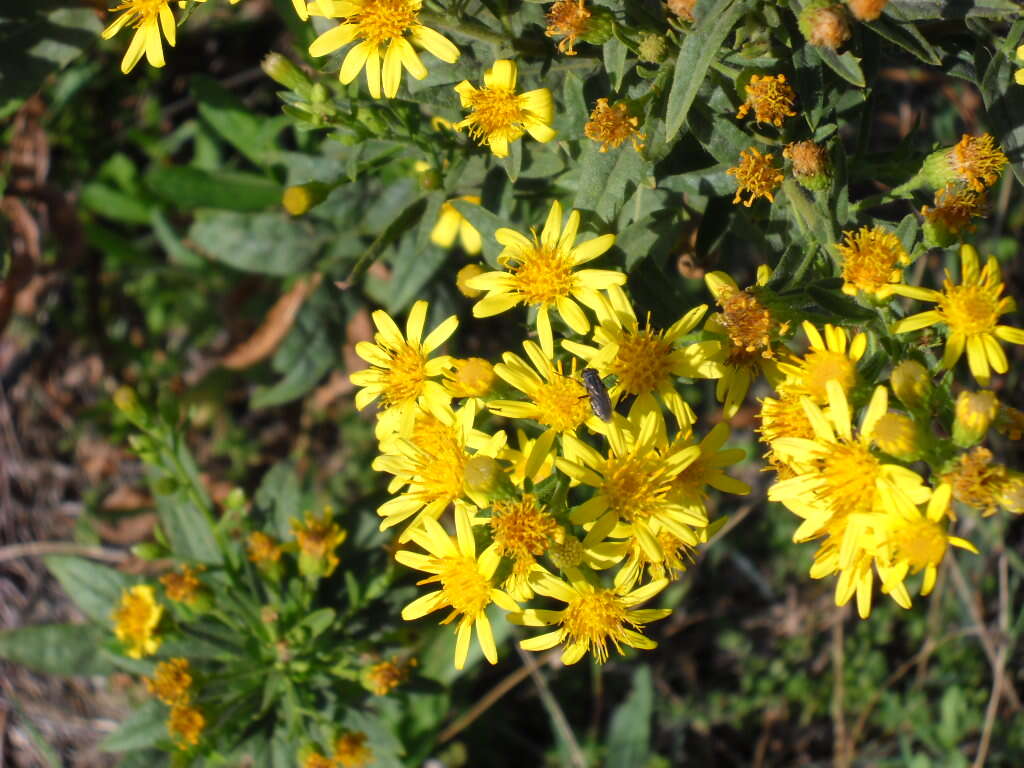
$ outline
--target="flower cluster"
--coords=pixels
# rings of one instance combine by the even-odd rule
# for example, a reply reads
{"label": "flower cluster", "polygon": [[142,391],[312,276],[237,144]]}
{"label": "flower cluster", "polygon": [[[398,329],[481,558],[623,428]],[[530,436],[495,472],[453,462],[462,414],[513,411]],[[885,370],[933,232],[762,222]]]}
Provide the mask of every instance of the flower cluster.
{"label": "flower cluster", "polygon": [[[666,329],[638,320],[619,271],[577,268],[612,247],[614,236],[603,235],[575,244],[581,223],[579,212],[564,213],[555,201],[541,232],[529,236],[499,228],[494,238],[505,247],[498,269],[467,281],[486,294],[474,305],[475,316],[493,316],[524,304],[536,308],[538,342],[524,341],[525,358],[509,350],[495,363],[429,356],[457,327],[453,317],[443,321],[421,342],[428,306],[422,301],[413,306],[404,338],[388,315],[376,312],[377,340],[357,348],[372,369],[352,378],[363,385],[356,403],[380,402],[377,427],[380,453],[373,466],[393,476],[389,488],[394,496],[378,508],[382,529],[401,525],[397,562],[428,575],[419,584],[433,587],[402,610],[408,621],[442,609],[456,629],[455,667],[465,666],[474,637],[488,662],[499,658],[488,608],[497,605],[513,623],[549,630],[522,643],[528,651],[560,647],[564,663],[574,663],[588,653],[603,663],[612,647],[654,648],[643,627],[670,614],[668,609],[643,607],[685,570],[714,529],[710,489],[744,495],[750,488],[724,471],[745,456],[742,450],[725,448],[730,429],[723,423],[700,435],[694,414],[677,389],[681,380],[721,378],[724,338],[692,339],[707,307],[694,307]],[[590,405],[595,387],[602,398],[608,377],[607,410]],[[517,436],[514,448],[494,417],[501,417]],[[582,368],[593,372],[584,386]]]}

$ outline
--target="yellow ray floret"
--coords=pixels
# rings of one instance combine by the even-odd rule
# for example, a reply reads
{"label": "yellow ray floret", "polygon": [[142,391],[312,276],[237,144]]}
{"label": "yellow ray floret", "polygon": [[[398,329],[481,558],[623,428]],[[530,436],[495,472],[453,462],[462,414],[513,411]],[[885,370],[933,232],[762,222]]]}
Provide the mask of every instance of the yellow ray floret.
{"label": "yellow ray floret", "polygon": [[174,47],[176,39],[176,29],[173,14],[169,6],[169,0],[125,0],[111,10],[115,12],[122,11],[121,15],[102,32],[103,39],[109,39],[126,26],[133,26],[135,33],[121,63],[121,71],[126,74],[132,70],[145,53],[149,65],[156,67],[163,67],[165,63],[162,45],[161,30],[169,45]]}
{"label": "yellow ray floret", "polygon": [[323,33],[309,47],[310,56],[324,56],[355,41],[360,41],[347,52],[340,69],[339,78],[344,85],[350,83],[365,69],[367,85],[372,98],[394,98],[398,93],[403,67],[414,79],[421,80],[429,74],[414,46],[423,48],[442,61],[453,64],[460,55],[458,48],[440,33],[419,23],[418,19],[422,4],[421,0],[318,0],[312,7],[314,14],[343,19],[341,24]]}

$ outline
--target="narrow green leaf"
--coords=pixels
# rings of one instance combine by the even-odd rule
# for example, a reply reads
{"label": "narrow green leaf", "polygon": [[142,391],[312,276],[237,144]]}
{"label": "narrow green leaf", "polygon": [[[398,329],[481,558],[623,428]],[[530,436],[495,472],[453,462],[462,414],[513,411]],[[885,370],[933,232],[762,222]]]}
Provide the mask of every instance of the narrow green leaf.
{"label": "narrow green leaf", "polygon": [[855,56],[848,50],[840,54],[833,50],[819,46],[810,46],[810,49],[817,58],[842,78],[856,87],[861,88],[866,87],[866,80],[860,64],[861,60]]}
{"label": "narrow green leaf", "polygon": [[[251,401],[252,407],[257,409],[271,407],[295,400],[309,392],[331,368],[338,364],[338,356],[325,331],[310,335],[299,359],[292,364],[283,378],[272,387],[257,387]],[[297,328],[291,332],[296,333]]]}
{"label": "narrow green leaf", "polygon": [[190,166],[158,166],[149,171],[145,178],[146,185],[156,196],[180,209],[187,210],[202,207],[236,211],[258,211],[280,204],[283,190],[281,185],[261,175],[239,172],[212,172]]}
{"label": "narrow green leaf", "polygon": [[700,24],[688,34],[681,47],[677,59],[671,88],[669,92],[666,114],[666,136],[669,141],[678,134],[686,120],[690,109],[708,70],[744,8],[744,4],[736,0],[714,0],[701,18],[709,22]]}
{"label": "narrow green leaf", "polygon": [[273,212],[250,214],[222,211],[199,211],[189,231],[189,239],[202,255],[242,271],[283,276],[290,276],[305,270],[313,260],[325,239],[308,220],[293,219],[283,212]]}
{"label": "narrow green leaf", "polygon": [[[1024,99],[1016,93],[1024,90],[1014,82],[1015,72],[1018,68],[1018,63],[1013,61],[1001,50],[996,50],[982,78],[981,89],[993,135],[1008,157],[1013,172],[1019,181],[1024,185]],[[1017,21],[1011,28],[1005,39],[1005,50],[1013,50],[1024,41],[1024,21]]]}
{"label": "narrow green leaf", "polygon": [[416,249],[415,238],[409,237],[403,240],[392,262],[392,277],[389,284],[388,299],[384,307],[390,314],[396,315],[405,309],[424,294],[425,289],[443,265],[447,259],[447,252],[439,248],[426,248],[422,250]]}
{"label": "narrow green leaf", "polygon": [[110,616],[119,602],[123,591],[135,583],[135,580],[108,567],[78,557],[54,555],[44,558],[44,564],[58,581],[78,608],[89,618],[105,626],[109,626],[111,622]]}
{"label": "narrow green leaf", "polygon": [[941,66],[942,58],[932,45],[920,32],[914,24],[898,24],[883,16],[874,21],[865,24],[879,35],[907,51],[925,63],[934,66]]}
{"label": "narrow green leaf", "polygon": [[118,753],[150,748],[160,741],[169,739],[166,724],[168,713],[167,707],[155,700],[147,700],[135,708],[128,718],[119,727],[100,742],[99,748],[105,752]]}
{"label": "narrow green leaf", "polygon": [[606,70],[612,83],[612,88],[615,92],[620,90],[627,69],[626,65],[629,49],[623,42],[613,36],[603,45],[603,54]]}
{"label": "narrow green leaf", "polygon": [[274,137],[290,120],[285,117],[270,119],[255,114],[244,106],[241,101],[212,78],[204,75],[195,75],[191,82],[192,93],[197,101],[200,115],[221,137],[256,165],[265,165],[271,162],[276,151]]}
{"label": "narrow green leaf", "polygon": [[62,676],[89,675],[109,675],[115,670],[114,666],[96,650],[108,636],[108,631],[95,625],[87,624],[48,624],[22,627],[0,633],[0,658],[27,666],[40,673]]}

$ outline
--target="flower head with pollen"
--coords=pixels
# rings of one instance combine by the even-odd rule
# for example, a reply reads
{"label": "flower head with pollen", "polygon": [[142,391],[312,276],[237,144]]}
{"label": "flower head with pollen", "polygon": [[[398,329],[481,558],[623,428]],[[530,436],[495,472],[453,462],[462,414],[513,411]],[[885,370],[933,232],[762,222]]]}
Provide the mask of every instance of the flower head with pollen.
{"label": "flower head with pollen", "polygon": [[779,370],[786,378],[785,386],[811,397],[816,404],[824,404],[828,399],[828,383],[833,380],[840,385],[844,395],[848,395],[857,382],[856,363],[862,358],[867,347],[867,339],[865,333],[859,333],[850,341],[846,329],[828,324],[824,325],[824,337],[810,321],[804,321],[802,326],[810,344],[810,349],[801,357],[795,357],[779,364]]}
{"label": "flower head with pollen", "polygon": [[[723,372],[716,385],[716,398],[723,403],[724,418],[732,418],[738,410],[755,378],[763,371],[771,377],[775,377],[775,346],[779,336],[788,330],[788,324],[778,322],[761,302],[752,286],[741,291],[731,276],[723,272],[711,272],[704,276],[707,286],[719,305],[720,311],[711,315],[705,323],[704,330],[726,340],[714,359],[721,365]],[[768,271],[760,271],[758,279],[759,285],[768,279]]]}
{"label": "flower head with pollen", "polygon": [[[742,461],[746,456],[746,452],[740,448],[722,449],[730,434],[728,424],[719,422],[710,431],[696,446],[699,450],[699,455],[675,477],[672,483],[672,496],[680,504],[697,514],[707,514],[705,504],[708,495],[707,488],[711,487],[721,492],[739,495],[748,495],[751,489],[747,484],[726,474],[724,468]],[[684,444],[693,442],[693,437],[686,437]]]}
{"label": "flower head with pollen", "polygon": [[553,516],[539,505],[537,498],[531,494],[524,494],[520,500],[493,502],[490,524],[494,545],[500,555],[513,560],[512,572],[504,586],[516,597],[522,595],[525,600],[533,595],[531,591],[522,589],[539,556],[544,554],[552,543],[559,526]]}
{"label": "flower head with pollen", "polygon": [[835,598],[837,605],[844,605],[856,594],[859,614],[866,619],[870,612],[873,580],[871,566],[879,532],[891,516],[913,516],[916,506],[927,501],[932,493],[918,474],[899,465],[886,463],[871,451],[871,439],[877,423],[888,408],[888,393],[884,386],[876,388],[858,431],[854,431],[849,402],[840,382],[831,379],[827,384],[828,415],[807,396],[802,402],[814,431],[814,439],[783,437],[773,441],[773,449],[797,469],[792,477],[780,481],[768,489],[768,499],[782,503],[803,520],[793,537],[795,543],[827,536],[815,559],[810,575],[818,579],[839,572]]}
{"label": "flower head with pollen", "polygon": [[609,431],[607,456],[572,436],[564,437],[564,457],[556,460],[557,466],[574,481],[595,489],[595,495],[572,511],[569,519],[576,525],[592,524],[583,542],[584,547],[592,547],[610,536],[617,538],[636,537],[650,559],[657,562],[664,558],[664,553],[652,527],[653,523],[692,546],[698,541],[693,529],[707,526],[706,510],[688,505],[676,497],[674,480],[702,454],[699,447],[678,442],[666,443],[660,412],[643,413],[633,412],[628,421],[618,420]]}
{"label": "flower head with pollen", "polygon": [[564,226],[561,204],[554,201],[540,235],[532,231],[532,239],[512,229],[498,228],[494,238],[505,247],[497,259],[503,270],[489,272],[468,281],[468,286],[488,292],[473,308],[474,317],[491,317],[521,304],[537,308],[537,329],[541,347],[547,356],[553,356],[554,348],[550,312],[553,308],[574,332],[581,335],[589,332],[591,324],[579,304],[595,308],[600,300],[598,292],[626,282],[626,274],[609,270],[576,268],[604,254],[615,242],[615,235],[604,234],[574,246],[580,223],[579,211],[571,211]]}
{"label": "flower head with pollen", "polygon": [[422,339],[429,304],[422,300],[416,302],[410,311],[404,335],[391,317],[382,310],[375,311],[372,316],[377,332],[372,343],[365,341],[357,343],[354,351],[370,364],[368,369],[350,374],[352,383],[363,388],[355,396],[356,407],[361,410],[379,398],[381,411],[378,415],[376,432],[378,439],[409,430],[421,406],[429,410],[446,407],[450,399],[442,385],[433,379],[443,374],[451,365],[451,359],[445,355],[430,359],[430,354],[443,344],[456,330],[459,321],[453,314]]}
{"label": "flower head with pollen", "polygon": [[477,88],[465,80],[455,86],[463,108],[471,110],[469,115],[455,126],[459,130],[466,128],[474,139],[490,148],[496,157],[508,157],[509,143],[519,139],[526,133],[542,144],[552,140],[557,134],[551,127],[554,110],[552,94],[545,88],[516,93],[518,70],[515,61],[497,60],[485,73],[483,87]]}
{"label": "flower head with pollen", "polygon": [[508,616],[511,622],[527,626],[542,627],[557,625],[557,629],[520,642],[521,648],[531,651],[547,650],[559,644],[563,646],[562,664],[574,664],[590,651],[597,663],[604,663],[608,658],[610,642],[621,655],[623,645],[648,651],[658,645],[640,632],[647,623],[670,616],[671,609],[639,609],[635,607],[653,598],[667,586],[668,580],[661,579],[624,594],[613,589],[595,586],[586,580],[579,571],[571,569],[568,583],[545,571],[536,572],[531,578],[531,585],[536,592],[566,604],[563,610],[530,609]]}
{"label": "flower head with pollen", "polygon": [[168,598],[173,601],[191,605],[197,601],[201,583],[197,576],[198,572],[202,570],[202,565],[195,569],[183,564],[180,571],[167,573],[160,577],[160,581]]}
{"label": "flower head with pollen", "polygon": [[552,38],[562,37],[558,44],[558,50],[568,56],[577,55],[574,46],[577,38],[585,33],[591,14],[585,7],[584,0],[557,0],[547,12],[547,24],[545,35]]}
{"label": "flower head with pollen", "polygon": [[980,445],[970,451],[962,454],[956,460],[951,469],[942,476],[942,482],[951,486],[953,498],[980,511],[984,517],[995,513],[999,503],[999,495],[1009,476],[1005,466],[994,461],[992,452]]}
{"label": "flower head with pollen", "polygon": [[290,522],[292,532],[296,539],[299,551],[299,568],[305,574],[325,578],[331,575],[339,563],[339,559],[335,552],[347,537],[347,532],[333,521],[333,510],[327,506],[320,517],[307,512],[302,520],[292,518]]}
{"label": "flower head with pollen", "polygon": [[804,187],[813,191],[820,191],[826,188],[829,184],[831,168],[828,151],[825,146],[808,140],[788,143],[783,150],[783,157],[790,161],[794,178]]}
{"label": "flower head with pollen", "polygon": [[154,634],[165,609],[156,601],[154,587],[147,585],[136,585],[122,593],[118,606],[112,614],[115,635],[126,648],[126,653],[130,658],[139,659],[156,653],[163,640]]}
{"label": "flower head with pollen", "polygon": [[368,737],[365,733],[357,731],[347,731],[336,739],[333,746],[333,760],[335,765],[341,768],[363,768],[374,761],[374,753],[367,743]]}
{"label": "flower head with pollen", "polygon": [[355,41],[360,41],[350,49],[342,62],[338,78],[343,84],[351,83],[365,68],[368,89],[373,98],[378,99],[382,93],[388,98],[395,98],[399,89],[403,67],[414,79],[421,80],[429,74],[414,46],[425,49],[441,61],[453,64],[460,56],[458,48],[445,37],[434,30],[419,23],[422,0],[317,0],[312,7],[313,14],[343,19],[342,23],[323,33],[310,45],[309,54],[315,57],[324,56]]}
{"label": "flower head with pollen", "polygon": [[891,285],[902,281],[902,268],[912,260],[897,236],[881,227],[876,226],[843,232],[843,242],[835,246],[842,258],[843,292],[854,297],[860,291],[881,299],[888,299],[892,294]]}
{"label": "flower head with pollen", "polygon": [[988,386],[992,370],[1000,374],[1008,371],[1008,360],[999,340],[1024,346],[1024,330],[998,324],[998,317],[1016,308],[1013,298],[1002,296],[1004,286],[998,264],[994,257],[990,257],[983,268],[979,269],[978,254],[972,246],[964,245],[961,249],[961,284],[954,284],[948,269],[942,291],[913,286],[896,286],[895,292],[918,300],[936,302],[936,309],[904,318],[895,327],[895,333],[906,333],[938,324],[949,329],[941,365],[945,368],[952,368],[966,350],[970,370],[980,385]]}
{"label": "flower head with pollen", "polygon": [[923,206],[921,211],[927,236],[931,232],[937,244],[944,247],[952,243],[961,233],[973,231],[972,219],[985,217],[987,210],[987,200],[985,192],[966,187],[947,186],[937,191],[934,197],[934,207]]}
{"label": "flower head with pollen", "polygon": [[260,531],[249,533],[247,541],[248,559],[260,567],[270,566],[279,561],[282,551],[278,542],[270,536]]}
{"label": "flower head with pollen", "polygon": [[[472,428],[477,410],[471,400],[456,412],[446,411],[439,415],[421,412],[407,438],[398,438],[381,445],[381,453],[372,463],[373,469],[395,475],[388,488],[393,497],[378,507],[378,514],[383,518],[380,528],[384,530],[413,518],[398,540],[407,541],[413,528],[424,518],[437,519],[451,503],[466,496],[475,495],[466,486],[466,468],[471,456],[496,457],[503,448],[505,441],[504,431],[489,436]],[[477,499],[482,507],[487,505],[487,499]]]}
{"label": "flower head with pollen", "polygon": [[[615,586],[617,591],[621,593],[632,591],[638,583],[645,581],[656,581],[666,579],[670,581],[676,581],[695,559],[696,547],[681,540],[670,532],[661,530],[656,523],[652,526],[664,556],[662,560],[651,560],[636,538],[622,541],[608,541],[594,547],[598,554],[627,554],[626,560],[615,575]],[[703,544],[707,534],[706,528],[696,532]]]}
{"label": "flower head with pollen", "polygon": [[[883,590],[895,597],[904,595],[903,581],[908,574],[924,573],[920,593],[923,597],[931,592],[937,579],[937,571],[950,545],[978,554],[978,551],[970,541],[948,534],[948,511],[951,499],[949,485],[940,485],[930,499],[924,514],[916,507],[901,514],[889,516],[881,528],[876,563]],[[906,604],[900,604],[905,608],[910,608],[909,597]]]}
{"label": "flower head with pollen", "polygon": [[[437,222],[431,232],[430,238],[432,242],[442,248],[450,249],[458,237],[463,250],[467,255],[475,255],[481,252],[482,246],[482,240],[480,234],[460,212],[453,206],[451,201],[446,201],[441,207]],[[469,195],[456,198],[478,206],[482,202],[479,196]]]}
{"label": "flower head with pollen", "polygon": [[599,98],[584,128],[584,136],[601,144],[599,151],[605,153],[610,148],[618,148],[628,139],[632,141],[633,147],[638,152],[643,149],[645,135],[638,130],[639,122],[638,117],[631,115],[627,103],[621,102],[610,105],[607,98]]}
{"label": "flower head with pollen", "polygon": [[456,537],[452,538],[434,518],[424,517],[421,525],[412,531],[410,539],[425,550],[426,554],[400,549],[395,555],[396,560],[405,566],[431,574],[417,584],[439,584],[439,589],[416,599],[402,610],[402,618],[410,622],[436,610],[451,609],[442,624],[458,621],[454,663],[456,670],[464,667],[474,629],[485,658],[492,664],[497,663],[497,652],[491,626],[485,611],[492,602],[505,610],[516,612],[520,608],[508,594],[494,586],[493,578],[501,559],[495,548],[486,549],[477,559],[473,530],[465,505],[455,504]]}
{"label": "flower head with pollen", "polygon": [[677,378],[717,378],[723,374],[723,367],[712,359],[720,350],[721,344],[716,341],[683,343],[683,338],[694,331],[707,309],[706,305],[700,305],[688,311],[667,329],[658,329],[651,326],[649,315],[642,327],[629,299],[620,286],[613,286],[597,309],[598,322],[591,345],[566,340],[561,343],[565,349],[586,360],[587,366],[596,369],[601,378],[615,376],[615,382],[609,388],[609,396],[614,404],[626,396],[635,396],[633,407],[644,411],[656,408],[658,400],[672,413],[680,427],[690,424],[696,417],[676,389]]}
{"label": "flower head with pollen", "polygon": [[741,120],[752,110],[758,123],[770,123],[778,127],[782,126],[783,119],[798,114],[792,109],[795,103],[796,95],[792,88],[787,84],[785,74],[763,76],[753,75],[745,87],[746,101],[739,107],[736,117]]}
{"label": "flower head with pollen", "polygon": [[766,397],[760,401],[759,421],[760,425],[757,430],[760,434],[760,438],[767,448],[764,457],[781,480],[794,475],[794,468],[789,462],[787,456],[779,455],[773,448],[775,441],[782,437],[791,438],[813,439],[815,434],[810,421],[802,404],[802,394],[788,387],[779,388],[778,398]]}
{"label": "flower head with pollen", "polygon": [[952,171],[960,182],[979,192],[995,184],[1008,162],[1008,158],[995,143],[993,137],[987,133],[977,137],[964,134],[960,142],[949,151],[947,160]]}
{"label": "flower head with pollen", "polygon": [[161,31],[170,46],[174,47],[176,39],[176,25],[170,6],[170,0],[124,0],[110,11],[123,13],[102,32],[102,39],[110,39],[126,26],[134,27],[135,33],[121,63],[121,72],[127,74],[134,68],[144,54],[152,67],[163,67],[165,62],[162,44]]}
{"label": "flower head with pollen", "polygon": [[167,722],[167,729],[172,738],[177,742],[178,748],[184,750],[199,743],[200,736],[206,724],[205,718],[199,710],[186,702],[180,702],[172,707]]}
{"label": "flower head with pollen", "polygon": [[188,702],[190,696],[189,689],[192,683],[189,660],[185,658],[178,657],[157,663],[152,680],[147,677],[144,681],[147,690],[168,706],[172,706],[180,702]]}
{"label": "flower head with pollen", "polygon": [[[741,203],[749,208],[758,197],[764,197],[773,203],[775,190],[782,184],[784,177],[780,169],[773,165],[774,154],[762,154],[754,146],[741,152],[738,166],[727,169],[726,173],[736,178],[737,188],[733,203]],[[744,192],[750,196],[743,200]]]}
{"label": "flower head with pollen", "polygon": [[413,658],[403,664],[396,655],[389,660],[378,662],[363,672],[362,678],[366,687],[378,696],[385,696],[402,684],[409,678],[412,668],[416,666],[417,660]]}

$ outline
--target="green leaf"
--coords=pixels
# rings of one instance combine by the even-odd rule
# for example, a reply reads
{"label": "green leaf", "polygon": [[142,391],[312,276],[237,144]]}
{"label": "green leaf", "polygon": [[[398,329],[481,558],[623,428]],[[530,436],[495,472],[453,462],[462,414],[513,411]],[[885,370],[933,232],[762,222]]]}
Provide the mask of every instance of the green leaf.
{"label": "green leaf", "polygon": [[336,614],[334,610],[330,608],[322,608],[311,613],[304,618],[297,626],[309,631],[311,639],[318,636],[328,629],[335,620]]}
{"label": "green leaf", "polygon": [[712,63],[719,54],[719,50],[745,7],[743,3],[736,0],[714,0],[700,18],[712,22],[698,24],[686,37],[680,49],[668,98],[666,117],[666,137],[669,141],[677,135],[686,121],[690,109]]}
{"label": "green leaf", "polygon": [[874,21],[865,24],[879,35],[907,51],[925,63],[934,66],[941,66],[942,62],[941,56],[913,24],[900,25],[883,16]]}
{"label": "green leaf", "polygon": [[16,628],[0,633],[0,658],[27,666],[40,673],[62,676],[89,675],[109,675],[115,670],[114,666],[97,651],[109,634],[107,630],[92,624],[49,624]]}
{"label": "green leaf", "polygon": [[148,700],[134,708],[133,712],[119,727],[100,742],[99,748],[105,752],[118,753],[144,749],[155,746],[158,742],[168,739],[166,723],[168,715],[168,708],[155,700]]}
{"label": "green leaf", "polygon": [[1020,12],[1019,3],[1014,0],[947,0],[940,2],[933,0],[891,0],[885,10],[885,14],[900,21],[956,20],[971,16],[982,18],[997,18],[1008,17]]}
{"label": "green leaf", "polygon": [[634,673],[631,693],[615,711],[612,717],[609,729],[608,748],[605,764],[609,768],[621,766],[641,766],[646,764],[650,749],[651,722],[654,708],[654,689],[649,666],[639,666]]}
{"label": "green leaf", "polygon": [[51,573],[58,581],[78,608],[89,618],[105,626],[110,626],[111,622],[110,616],[120,601],[122,592],[134,584],[135,580],[108,567],[78,557],[53,555],[44,558],[44,563]]}
{"label": "green leaf", "polygon": [[222,87],[216,80],[204,75],[195,75],[191,83],[192,94],[197,101],[200,115],[221,137],[256,165],[266,165],[273,161],[277,151],[274,141],[276,134],[291,120],[285,116],[271,119],[255,114],[245,107],[236,96]]}
{"label": "green leaf", "polygon": [[28,3],[8,2],[0,13],[0,117],[5,117],[18,108],[23,101],[38,90],[47,76],[66,66],[85,51],[94,47],[102,26],[94,10],[82,7],[75,8],[57,7],[62,4],[49,0],[34,0]]}
{"label": "green leaf", "polygon": [[88,210],[104,218],[132,224],[148,224],[150,220],[151,203],[127,192],[117,189],[99,181],[93,181],[83,186],[79,202]]}
{"label": "green leaf", "polygon": [[627,70],[626,62],[629,49],[623,42],[613,36],[603,45],[603,54],[605,67],[612,84],[612,89],[616,92],[620,90]]}
{"label": "green leaf", "polygon": [[415,238],[406,237],[392,262],[393,271],[389,287],[388,299],[385,306],[389,314],[396,315],[409,306],[415,300],[423,295],[426,287],[434,277],[447,259],[447,252],[439,248],[425,248],[421,250],[416,247]]}
{"label": "green leaf", "polygon": [[856,87],[861,88],[865,87],[866,81],[863,71],[860,65],[861,60],[855,56],[848,50],[840,54],[833,50],[819,46],[809,46],[811,53],[842,78]]}
{"label": "green leaf", "polygon": [[305,270],[313,260],[325,239],[307,220],[296,220],[281,212],[254,214],[214,211],[200,211],[190,229],[189,238],[193,244],[204,256],[242,271],[283,276],[290,276]]}
{"label": "green leaf", "polygon": [[560,114],[556,114],[556,118],[565,117],[561,124],[567,127],[560,132],[562,138],[567,139],[577,138],[582,135],[582,127],[590,116],[584,92],[583,82],[573,71],[567,71],[563,83],[563,100],[564,108]]}
{"label": "green leaf", "polygon": [[611,152],[600,153],[600,144],[588,140],[584,145],[580,156],[576,163],[580,171],[577,184],[577,191],[571,207],[578,210],[595,210],[610,175],[616,163],[616,154]]}
{"label": "green leaf", "polygon": [[281,540],[290,537],[290,522],[292,518],[301,516],[303,505],[302,492],[293,466],[285,461],[273,466],[264,477],[254,497],[255,503],[266,512],[270,521],[269,530]]}
{"label": "green leaf", "polygon": [[190,166],[158,167],[145,174],[145,184],[156,196],[180,209],[187,210],[200,207],[237,211],[257,211],[280,204],[283,191],[281,185],[260,175],[240,172],[212,172]]}
{"label": "green leaf", "polygon": [[877,318],[877,313],[860,305],[853,299],[839,292],[817,285],[811,285],[806,288],[807,294],[828,314],[840,319],[840,324],[844,320],[848,322],[861,322]]}
{"label": "green leaf", "polygon": [[[420,196],[407,205],[398,215],[394,217],[384,230],[359,257],[349,273],[345,282],[351,284],[360,279],[381,254],[385,248],[402,236],[422,216],[427,204],[427,196]],[[330,263],[321,263],[320,268],[325,269]]]}
{"label": "green leaf", "polygon": [[223,559],[210,526],[205,516],[195,505],[184,491],[179,491],[171,495],[156,494],[156,510],[175,556],[185,560],[210,564],[220,564]]}

